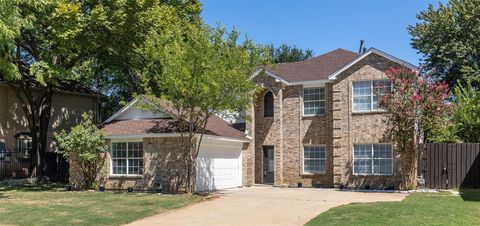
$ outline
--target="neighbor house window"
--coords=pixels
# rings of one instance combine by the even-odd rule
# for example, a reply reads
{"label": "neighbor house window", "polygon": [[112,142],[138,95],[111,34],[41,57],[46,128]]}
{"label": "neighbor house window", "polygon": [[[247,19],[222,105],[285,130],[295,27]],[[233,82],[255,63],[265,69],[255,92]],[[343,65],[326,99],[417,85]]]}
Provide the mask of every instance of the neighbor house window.
{"label": "neighbor house window", "polygon": [[20,138],[22,139],[17,138],[17,148],[20,153],[23,153],[24,157],[29,157],[30,150],[32,149],[32,142],[31,138],[27,137],[23,138]]}
{"label": "neighbor house window", "polygon": [[354,174],[365,175],[392,175],[392,144],[354,144],[354,163],[353,170]]}
{"label": "neighbor house window", "polygon": [[3,159],[5,157],[6,147],[4,142],[0,142],[0,159]]}
{"label": "neighbor house window", "polygon": [[16,142],[16,146],[17,152],[22,154],[24,158],[28,158],[30,156],[30,152],[33,146],[32,143],[32,139],[28,132],[22,132],[15,135]]}
{"label": "neighbor house window", "polygon": [[325,146],[323,145],[314,146],[308,145],[309,146],[304,146],[304,154],[303,158],[304,160],[303,164],[304,168],[304,173],[309,174],[316,174],[325,173],[326,167],[326,153]]}
{"label": "neighbor house window", "polygon": [[112,161],[112,175],[143,175],[143,142],[113,142],[112,145],[111,157]]}
{"label": "neighbor house window", "polygon": [[323,87],[317,87],[315,88],[304,88],[303,93],[303,111],[304,115],[308,116],[309,115],[321,115],[325,114],[325,88]]}
{"label": "neighbor house window", "polygon": [[264,96],[264,117],[273,117],[274,111],[274,100],[272,92],[268,91]]}
{"label": "neighbor house window", "polygon": [[381,95],[383,92],[382,86],[389,90],[391,87],[389,80],[375,80],[373,81],[369,81],[353,82],[353,111],[359,112],[360,111],[368,111],[379,110],[378,101],[378,95]]}

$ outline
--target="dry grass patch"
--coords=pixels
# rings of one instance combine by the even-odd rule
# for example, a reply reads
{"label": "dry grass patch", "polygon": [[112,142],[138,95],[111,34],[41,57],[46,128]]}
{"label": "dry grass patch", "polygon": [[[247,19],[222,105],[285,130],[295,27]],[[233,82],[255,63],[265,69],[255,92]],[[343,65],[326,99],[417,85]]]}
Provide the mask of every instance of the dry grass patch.
{"label": "dry grass patch", "polygon": [[17,225],[119,225],[127,223],[152,215],[172,209],[179,208],[202,200],[200,196],[181,195],[141,194],[101,192],[64,192],[61,186],[50,186],[41,185],[37,186],[17,187],[0,187],[0,225],[6,225],[10,224]]}

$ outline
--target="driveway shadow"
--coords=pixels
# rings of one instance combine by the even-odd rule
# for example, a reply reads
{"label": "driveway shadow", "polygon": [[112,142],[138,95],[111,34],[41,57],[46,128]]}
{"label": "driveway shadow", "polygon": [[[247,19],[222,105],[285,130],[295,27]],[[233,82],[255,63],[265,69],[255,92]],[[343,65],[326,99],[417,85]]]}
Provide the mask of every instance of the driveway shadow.
{"label": "driveway shadow", "polygon": [[460,195],[464,201],[469,201],[480,202],[480,189],[473,189],[461,188],[459,191]]}

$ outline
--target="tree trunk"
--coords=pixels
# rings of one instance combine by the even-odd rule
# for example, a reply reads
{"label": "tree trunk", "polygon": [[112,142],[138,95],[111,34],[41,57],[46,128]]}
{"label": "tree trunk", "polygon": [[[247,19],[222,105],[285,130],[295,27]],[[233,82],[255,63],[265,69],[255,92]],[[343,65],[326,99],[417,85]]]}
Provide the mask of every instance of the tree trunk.
{"label": "tree trunk", "polygon": [[50,86],[39,92],[45,92],[45,95],[37,94],[37,96],[33,97],[30,92],[31,86],[24,86],[20,87],[10,86],[14,89],[21,89],[22,95],[18,92],[16,92],[18,101],[24,106],[29,106],[23,108],[24,113],[28,120],[30,133],[32,140],[32,148],[31,152],[33,158],[29,170],[29,174],[41,180],[44,180],[46,175],[47,163],[45,158],[48,147],[48,136],[51,112],[53,95],[53,86]]}
{"label": "tree trunk", "polygon": [[190,164],[189,184],[189,193],[194,193],[196,190],[196,178],[197,172],[196,168],[197,164],[196,159],[190,154]]}
{"label": "tree trunk", "polygon": [[417,180],[416,182],[418,170],[418,145],[416,144],[411,144],[410,147],[411,147],[411,151],[407,151],[403,153],[402,160],[402,183],[400,187],[400,188],[404,190],[408,190],[415,189],[417,185]]}

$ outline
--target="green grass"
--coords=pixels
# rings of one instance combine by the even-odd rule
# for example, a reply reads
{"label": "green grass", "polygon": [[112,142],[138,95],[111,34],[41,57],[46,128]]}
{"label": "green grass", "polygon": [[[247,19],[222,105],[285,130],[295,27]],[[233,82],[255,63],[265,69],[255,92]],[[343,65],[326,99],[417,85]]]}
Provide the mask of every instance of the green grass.
{"label": "green grass", "polygon": [[453,196],[449,193],[415,193],[400,202],[356,203],[333,208],[321,214],[306,224],[307,226],[320,225],[407,225],[411,226],[416,225],[480,225],[480,190],[464,190],[462,196]]}
{"label": "green grass", "polygon": [[12,187],[4,187],[0,186],[0,225],[118,225],[131,222],[142,218],[169,210],[179,208],[200,201],[202,197],[187,195],[168,195],[152,194],[97,192],[66,192],[62,186],[41,185],[34,186]]}

